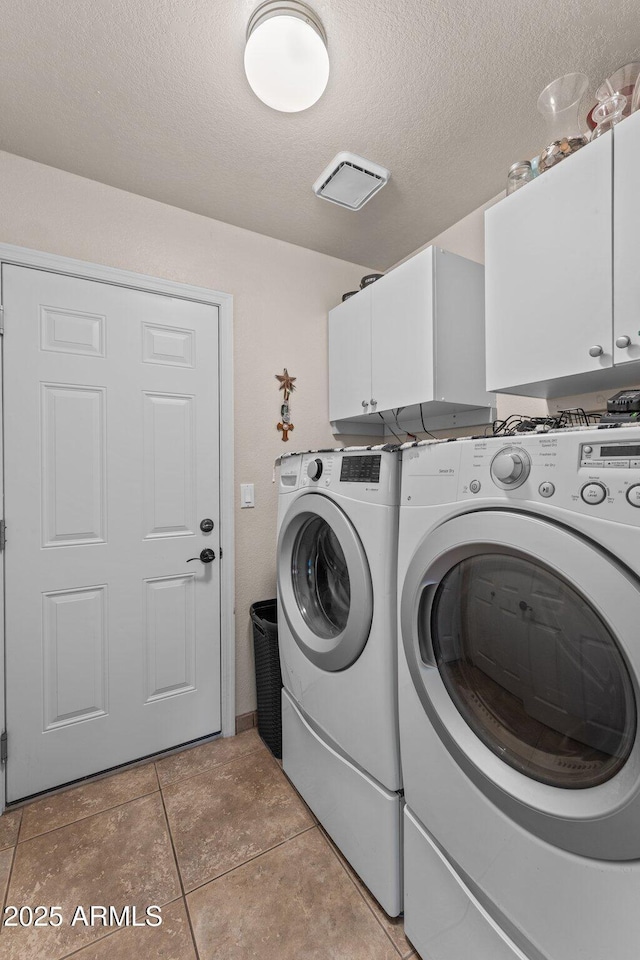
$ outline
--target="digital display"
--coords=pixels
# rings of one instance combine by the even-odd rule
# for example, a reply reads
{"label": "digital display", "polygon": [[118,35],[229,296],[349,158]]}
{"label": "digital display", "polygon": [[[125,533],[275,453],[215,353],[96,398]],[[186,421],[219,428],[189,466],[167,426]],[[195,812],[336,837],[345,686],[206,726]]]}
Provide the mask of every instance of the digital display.
{"label": "digital display", "polygon": [[359,482],[378,483],[380,479],[380,473],[381,455],[354,456],[343,456],[342,461],[340,479],[343,482]]}
{"label": "digital display", "polygon": [[621,457],[630,458],[640,458],[640,445],[636,444],[637,445],[627,445],[601,446],[600,451],[600,458],[604,459],[607,458]]}

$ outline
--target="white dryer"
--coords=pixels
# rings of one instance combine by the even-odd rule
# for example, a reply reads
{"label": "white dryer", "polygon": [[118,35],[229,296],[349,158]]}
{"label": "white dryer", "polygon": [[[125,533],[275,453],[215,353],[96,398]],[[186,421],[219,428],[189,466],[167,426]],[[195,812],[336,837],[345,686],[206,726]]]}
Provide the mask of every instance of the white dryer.
{"label": "white dryer", "polygon": [[559,432],[542,435],[432,443],[404,449],[399,534],[399,712],[405,800],[405,930],[425,960],[637,960],[640,941],[640,744],[637,731],[640,696],[640,427]]}
{"label": "white dryer", "polygon": [[333,839],[388,914],[395,917],[402,910],[401,869],[401,782],[397,712],[396,563],[400,454],[381,448],[355,448],[287,456],[281,460],[279,484],[278,557],[279,645],[284,686],[282,704],[284,770]]}

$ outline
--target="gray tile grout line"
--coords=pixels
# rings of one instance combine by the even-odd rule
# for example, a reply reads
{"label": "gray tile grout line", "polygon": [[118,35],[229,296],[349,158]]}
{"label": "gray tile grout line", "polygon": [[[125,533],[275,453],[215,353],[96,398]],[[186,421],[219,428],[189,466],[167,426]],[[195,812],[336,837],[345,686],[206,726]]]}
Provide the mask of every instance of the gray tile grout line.
{"label": "gray tile grout line", "polygon": [[318,824],[314,823],[309,826],[263,851],[232,867],[220,874],[205,881],[190,889],[185,894],[185,898],[195,892],[210,884],[214,883],[222,878],[254,861],[302,835],[314,829],[318,829]]}
{"label": "gray tile grout line", "polygon": [[36,795],[14,801],[5,807],[5,812],[13,812],[26,809],[30,806],[45,800],[50,800],[56,797],[64,795],[74,790],[94,785],[145,767],[156,762],[152,759],[147,758],[139,761],[133,761],[107,771],[102,771],[63,785],[54,787],[49,790],[42,791]]}
{"label": "gray tile grout line", "polygon": [[[21,828],[22,822],[22,811],[20,811],[20,819],[18,823],[18,827],[15,841],[4,846],[0,848],[0,853],[4,852],[5,850],[13,847],[17,847],[19,840],[19,836]],[[10,813],[13,811],[5,811],[5,813]]]}
{"label": "gray tile grout line", "polygon": [[[85,821],[101,814],[106,813],[135,801],[155,794],[161,792],[160,787],[156,789],[139,795],[112,805],[103,809],[78,818],[61,825],[34,835],[22,840],[19,834],[16,846],[35,840],[41,837],[65,828]],[[22,828],[22,821],[21,819],[20,832]]]}
{"label": "gray tile grout line", "polygon": [[354,887],[365,905],[384,934],[387,938],[398,955],[405,960],[410,960],[411,954],[408,954],[405,958],[376,914],[372,906],[364,895],[350,870],[345,864],[321,824],[318,824],[320,832],[335,858],[338,862]]}
{"label": "gray tile grout line", "polygon": [[[69,960],[73,957],[76,956],[84,950],[98,944],[120,932],[122,932],[127,929],[132,929],[129,927],[122,927],[114,929],[110,929],[103,935],[96,938],[75,949],[70,953],[64,955],[57,960]],[[179,896],[161,905],[161,909],[169,905],[177,902],[183,898]]]}
{"label": "gray tile grout line", "polygon": [[160,788],[160,795],[168,834],[173,854],[184,905],[195,954],[196,960],[200,960],[200,956],[192,921],[183,880],[178,859],[164,797],[162,790]]}
{"label": "gray tile grout line", "polygon": [[[20,821],[15,845],[13,845],[13,853],[11,866],[2,905],[4,916],[4,908],[9,892],[18,846],[65,828],[118,808],[148,796],[152,796],[159,792],[164,814],[167,830],[171,845],[177,872],[180,888],[182,892],[180,896],[168,901],[166,905],[180,899],[184,904],[188,923],[196,958],[196,960],[200,960],[200,957],[196,940],[188,904],[186,898],[186,894],[178,861],[165,804],[163,792],[163,786],[161,783],[157,768],[157,763],[162,761],[147,761],[149,765],[153,766],[154,773],[157,785],[156,789],[113,805],[91,814],[75,819],[50,830],[46,830],[22,840],[20,838],[24,816],[24,811],[32,804],[26,803],[22,806],[15,809],[20,811]],[[120,928],[116,930],[112,930],[82,946],[68,954],[59,960],[66,960],[71,957],[77,955],[80,951],[109,937],[118,932]],[[265,745],[261,743],[253,749],[239,755],[239,756],[215,765],[211,769],[224,766],[234,760],[244,758],[264,749],[267,749]],[[200,774],[193,774],[189,776],[171,781],[163,785],[167,787],[180,782],[191,779]],[[96,782],[106,781],[119,774],[113,773],[92,782]],[[62,790],[51,795],[52,797],[63,796],[66,791]],[[195,890],[213,881],[209,880],[193,889]],[[291,837],[274,846],[280,846],[289,839],[294,839]],[[311,829],[317,825],[313,824],[307,829]],[[202,773],[210,772],[207,770],[199,772]],[[9,849],[11,845],[2,849]],[[0,932],[4,929],[0,925]],[[254,859],[263,854],[258,854]],[[231,871],[226,871],[222,876]],[[146,766],[147,764],[142,764],[139,766]],[[72,787],[69,791],[77,788]],[[40,801],[33,801],[34,804]],[[270,852],[265,850],[263,853]]]}
{"label": "gray tile grout line", "polygon": [[[8,813],[20,811],[21,816],[16,845],[20,844],[47,834],[98,815],[107,811],[115,809],[128,803],[146,796],[150,796],[157,792],[161,791],[162,787],[156,766],[157,761],[148,761],[140,766],[138,769],[144,766],[153,766],[157,786],[154,790],[132,797],[128,800],[123,801],[104,808],[104,809],[77,818],[59,826],[33,835],[25,839],[20,838],[24,816],[24,812],[32,806],[44,799],[51,799],[64,796],[66,791],[63,789],[51,794],[50,797],[43,798],[30,802],[26,802],[21,806],[11,810],[5,811]],[[89,783],[107,782],[110,778],[118,776],[121,772],[116,772],[103,776]],[[172,781],[163,786],[168,786],[191,778],[200,774],[193,774],[187,777]],[[258,746],[252,750],[233,759],[239,759],[258,751],[262,747]],[[82,788],[83,784],[69,788],[69,794],[72,790]],[[230,760],[214,765],[215,767],[222,766],[234,760]],[[10,844],[1,849],[6,849],[13,845]]]}
{"label": "gray tile grout line", "polygon": [[[92,940],[60,958],[60,960],[65,960],[76,955],[83,950],[88,947],[98,943],[104,940],[118,932],[124,928],[118,928],[113,930],[109,930],[102,935]],[[64,826],[69,826],[82,821],[109,811],[125,805],[147,796],[153,796],[157,791],[160,795],[164,811],[164,803],[160,788],[150,793],[141,795],[143,797],[136,797],[115,806],[83,818],[80,820],[73,821],[69,824],[65,824]],[[3,912],[2,916],[4,916],[4,909],[9,892],[15,861],[19,844],[17,842],[14,848],[12,863],[6,889],[5,897],[3,903]],[[160,906],[163,907],[181,900],[185,903],[185,910],[187,910],[184,892],[182,894],[167,901]],[[63,829],[63,827],[59,827],[41,834],[39,834],[20,843],[28,843],[30,839],[36,839],[41,836],[44,836],[50,833],[56,832],[56,830]],[[178,875],[181,889],[183,889],[180,877],[179,870],[178,871]],[[195,947],[197,960],[200,960],[197,953],[197,947]],[[4,928],[0,925],[0,934]],[[19,829],[22,827],[22,816],[21,821]],[[170,832],[169,830],[170,839],[172,843]],[[166,817],[166,810],[165,812],[165,819]]]}
{"label": "gray tile grout line", "polygon": [[262,750],[267,749],[263,743],[253,749],[227,760],[217,763],[206,769],[167,782],[163,784],[156,770],[156,775],[160,784],[160,789],[184,782],[198,776],[203,775],[228,764],[244,758]]}
{"label": "gray tile grout line", "polygon": [[0,935],[4,929],[4,913],[8,898],[17,852],[17,842],[13,849],[13,853],[11,861],[11,864],[5,890],[2,901],[2,921],[0,924]]}
{"label": "gray tile grout line", "polygon": [[158,788],[158,790],[161,790],[161,786],[160,781],[158,774],[156,763],[157,762],[153,761],[152,764],[156,781]]}

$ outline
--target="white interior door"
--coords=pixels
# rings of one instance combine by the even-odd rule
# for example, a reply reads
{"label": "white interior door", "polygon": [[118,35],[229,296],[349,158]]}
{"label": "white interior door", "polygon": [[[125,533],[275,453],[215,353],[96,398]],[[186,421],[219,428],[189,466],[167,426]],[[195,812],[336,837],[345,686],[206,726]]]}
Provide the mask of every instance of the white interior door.
{"label": "white interior door", "polygon": [[[7,799],[11,801],[220,730],[220,589],[219,566],[218,313],[214,306],[17,266],[3,266],[4,350],[6,668],[8,738]],[[214,562],[187,561],[208,547],[217,553]],[[211,533],[200,530],[203,519],[214,521]]]}

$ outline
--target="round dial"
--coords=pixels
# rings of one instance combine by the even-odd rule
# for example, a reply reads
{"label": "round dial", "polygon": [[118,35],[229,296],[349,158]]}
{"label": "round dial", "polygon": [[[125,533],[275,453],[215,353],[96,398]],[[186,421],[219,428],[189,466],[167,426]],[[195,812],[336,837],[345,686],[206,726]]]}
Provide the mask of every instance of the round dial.
{"label": "round dial", "polygon": [[640,507],[640,484],[634,484],[627,490],[626,495],[627,500],[632,506],[636,507]]}
{"label": "round dial", "polygon": [[513,447],[507,447],[499,451],[493,459],[490,468],[491,476],[495,484],[503,488],[515,488],[524,483],[528,476],[531,468],[530,458],[526,451],[521,448]]}
{"label": "round dial", "polygon": [[321,477],[323,470],[323,464],[321,459],[317,458],[308,462],[307,473],[311,480],[317,480]]}
{"label": "round dial", "polygon": [[589,482],[583,486],[580,492],[581,497],[584,502],[590,505],[596,505],[602,503],[605,499],[607,495],[607,489],[601,482]]}

